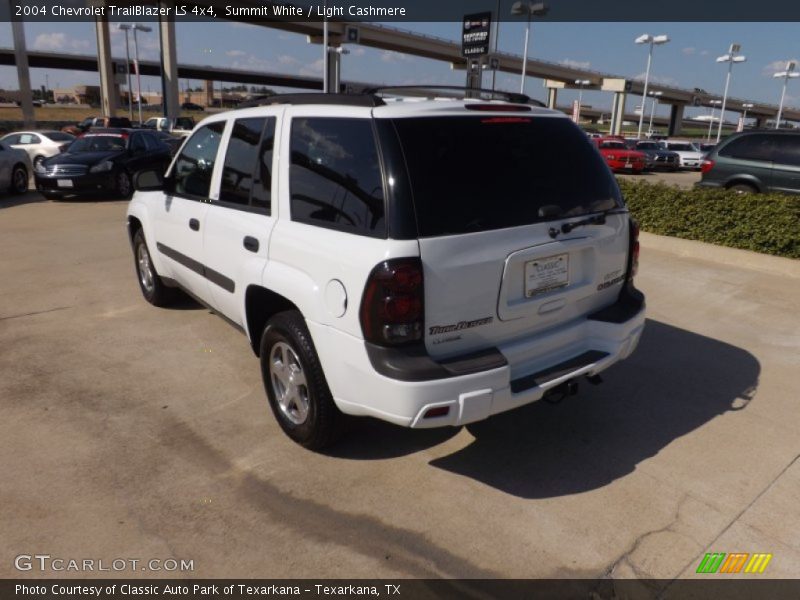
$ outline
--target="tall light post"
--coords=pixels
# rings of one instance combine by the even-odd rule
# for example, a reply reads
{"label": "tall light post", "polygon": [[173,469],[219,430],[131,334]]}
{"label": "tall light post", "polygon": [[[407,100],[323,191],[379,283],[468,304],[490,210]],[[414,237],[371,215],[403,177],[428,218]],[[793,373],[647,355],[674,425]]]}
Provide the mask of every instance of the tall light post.
{"label": "tall light post", "polygon": [[580,79],[576,79],[574,83],[579,86],[579,94],[578,99],[576,116],[575,120],[576,124],[580,123],[581,110],[582,104],[582,94],[584,86],[588,85],[592,82],[590,80]]}
{"label": "tall light post", "polygon": [[641,138],[643,124],[644,108],[644,103],[647,96],[649,77],[651,66],[653,50],[653,46],[664,44],[670,41],[668,35],[662,35],[652,36],[649,34],[644,34],[635,39],[635,44],[649,44],[649,48],[646,72],[645,75],[644,87],[642,95],[642,110],[640,114],[637,137]]}
{"label": "tall light post", "polygon": [[648,137],[652,137],[653,128],[652,130],[655,109],[658,99],[664,93],[661,91],[649,92],[649,95],[653,97],[651,112],[649,123],[648,133]]}
{"label": "tall light post", "polygon": [[747,114],[748,109],[753,108],[754,104],[750,103],[743,103],[742,105],[743,111],[741,125],[741,130],[744,130],[745,122]]}
{"label": "tall light post", "polygon": [[[549,6],[543,2],[537,2],[535,3],[530,0],[519,0],[513,4],[511,14],[518,16],[523,14],[527,16],[522,69],[521,73],[520,92],[523,95],[525,90],[527,61],[529,44],[530,24],[532,16],[541,16],[546,15],[549,10]],[[495,52],[497,47],[497,36],[495,36]]]}
{"label": "tall light post", "polygon": [[127,37],[127,30],[133,30],[134,46],[134,67],[136,72],[137,82],[137,100],[138,106],[139,124],[142,124],[141,88],[141,83],[140,70],[138,56],[138,46],[137,31],[146,32],[151,32],[153,28],[136,23],[138,24],[120,24],[118,28],[126,30],[126,39]]}
{"label": "tall light post", "polygon": [[728,68],[720,116],[720,120],[716,140],[717,144],[720,141],[722,128],[724,120],[724,116],[725,108],[733,64],[747,61],[746,57],[738,54],[741,48],[740,44],[736,43],[732,43],[727,54],[717,58],[715,61],[719,63],[728,62]]}
{"label": "tall light post", "polygon": [[129,120],[133,121],[133,106],[132,89],[131,78],[130,63],[129,40],[128,31],[133,27],[129,24],[121,23],[118,25],[118,29],[124,31],[125,35],[126,55],[126,62],[127,82],[128,94],[129,116]]}
{"label": "tall light post", "polygon": [[784,80],[776,122],[775,128],[779,130],[788,81],[791,78],[795,78],[800,77],[800,73],[795,72],[796,65],[796,61],[790,59],[787,63],[785,71],[774,74],[773,78],[783,78]]}
{"label": "tall light post", "polygon": [[709,124],[707,136],[707,142],[710,142],[711,138],[711,134],[713,122],[715,107],[722,104],[722,100],[712,100],[708,103],[712,106],[710,117],[709,120]]}

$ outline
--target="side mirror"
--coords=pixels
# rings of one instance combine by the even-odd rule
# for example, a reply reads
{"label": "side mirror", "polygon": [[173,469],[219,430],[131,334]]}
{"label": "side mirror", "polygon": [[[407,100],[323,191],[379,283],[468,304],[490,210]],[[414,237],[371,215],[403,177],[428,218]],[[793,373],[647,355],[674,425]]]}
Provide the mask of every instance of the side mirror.
{"label": "side mirror", "polygon": [[134,175],[134,188],[138,191],[161,191],[165,189],[165,178],[163,172],[159,170],[152,169],[140,171]]}

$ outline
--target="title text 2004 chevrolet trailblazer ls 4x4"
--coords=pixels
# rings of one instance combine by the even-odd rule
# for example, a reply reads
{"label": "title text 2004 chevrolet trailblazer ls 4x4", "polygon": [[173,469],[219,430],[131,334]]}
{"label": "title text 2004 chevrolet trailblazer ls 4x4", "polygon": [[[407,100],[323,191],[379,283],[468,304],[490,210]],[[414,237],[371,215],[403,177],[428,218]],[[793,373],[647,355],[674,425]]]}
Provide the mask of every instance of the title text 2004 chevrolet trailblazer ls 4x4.
{"label": "title text 2004 chevrolet trailblazer ls 4x4", "polygon": [[601,156],[575,125],[562,114],[527,104],[478,99],[392,99],[375,95],[306,95],[269,98],[264,105],[210,116],[195,127],[161,182],[155,172],[140,172],[127,216],[140,288],[153,305],[166,305],[175,286],[182,288],[243,329],[260,361],[268,399],[281,428],[296,442],[316,450],[333,441],[343,414],[367,415],[409,427],[459,426],[523,405],[568,386],[580,375],[593,376],[632,353],[644,326],[644,296],[633,285],[638,256],[638,231]]}

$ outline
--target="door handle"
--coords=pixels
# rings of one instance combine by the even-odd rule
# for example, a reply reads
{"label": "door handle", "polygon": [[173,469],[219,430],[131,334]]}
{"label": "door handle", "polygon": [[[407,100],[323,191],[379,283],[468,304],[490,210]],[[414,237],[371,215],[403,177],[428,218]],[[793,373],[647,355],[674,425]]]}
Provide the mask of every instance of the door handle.
{"label": "door handle", "polygon": [[244,248],[252,252],[258,252],[260,246],[259,242],[256,238],[249,236],[245,236],[243,242]]}
{"label": "door handle", "polygon": [[192,217],[189,221],[189,228],[195,231],[199,231],[200,225],[199,220]]}

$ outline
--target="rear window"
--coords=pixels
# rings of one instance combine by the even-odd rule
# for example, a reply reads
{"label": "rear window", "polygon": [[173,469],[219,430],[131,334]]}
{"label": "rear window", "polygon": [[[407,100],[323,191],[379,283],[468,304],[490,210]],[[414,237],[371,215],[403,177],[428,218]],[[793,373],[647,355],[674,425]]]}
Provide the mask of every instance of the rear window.
{"label": "rear window", "polygon": [[70,145],[70,153],[95,152],[102,152],[123,151],[126,147],[126,139],[120,135],[86,135],[77,139]]}
{"label": "rear window", "polygon": [[397,119],[393,121],[403,149],[411,185],[419,235],[428,237],[516,227],[557,218],[607,210],[622,206],[619,190],[603,159],[579,128],[567,119],[486,115],[479,117],[440,117]]}
{"label": "rear window", "polygon": [[694,146],[688,143],[668,143],[667,146],[669,150],[678,151],[688,151],[695,152],[698,150]]}

